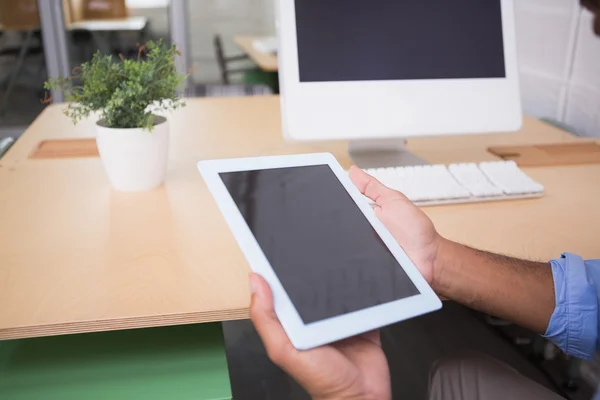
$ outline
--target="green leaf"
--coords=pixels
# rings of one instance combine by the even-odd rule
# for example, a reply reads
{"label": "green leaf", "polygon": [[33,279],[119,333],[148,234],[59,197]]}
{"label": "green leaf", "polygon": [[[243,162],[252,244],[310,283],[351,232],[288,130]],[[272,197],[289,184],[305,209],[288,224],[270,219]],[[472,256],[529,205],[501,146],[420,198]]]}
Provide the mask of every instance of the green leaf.
{"label": "green leaf", "polygon": [[91,60],[74,69],[72,75],[68,77],[50,78],[44,85],[44,89],[49,90],[59,89],[65,93],[65,97],[69,104],[64,113],[76,123],[96,112],[100,112],[100,118],[106,121],[107,126],[113,128],[143,128],[151,131],[153,127],[153,118],[149,109],[151,105],[155,111],[171,111],[185,105],[177,92],[187,77],[185,74],[177,74],[174,58],[180,54],[175,46],[167,46],[160,40],[157,42],[151,41],[140,47],[138,55],[135,59],[127,59],[117,58],[97,52]]}

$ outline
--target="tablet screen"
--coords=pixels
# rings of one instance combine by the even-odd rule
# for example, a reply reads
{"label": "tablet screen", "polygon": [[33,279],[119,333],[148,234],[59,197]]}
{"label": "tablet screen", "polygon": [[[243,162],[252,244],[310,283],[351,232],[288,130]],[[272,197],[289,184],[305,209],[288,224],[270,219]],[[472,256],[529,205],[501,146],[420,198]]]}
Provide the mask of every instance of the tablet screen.
{"label": "tablet screen", "polygon": [[221,178],[304,323],[307,324],[420,294],[417,289],[337,178],[328,165],[318,165],[247,171],[220,173]]}

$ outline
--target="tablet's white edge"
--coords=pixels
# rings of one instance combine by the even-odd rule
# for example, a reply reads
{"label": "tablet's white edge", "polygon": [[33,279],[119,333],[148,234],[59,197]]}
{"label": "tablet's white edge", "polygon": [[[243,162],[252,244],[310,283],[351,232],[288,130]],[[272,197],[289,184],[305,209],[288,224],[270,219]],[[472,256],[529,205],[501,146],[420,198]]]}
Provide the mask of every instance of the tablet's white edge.
{"label": "tablet's white edge", "polygon": [[[309,349],[350,337],[440,309],[442,305],[441,301],[429,286],[407,255],[400,247],[391,234],[379,220],[368,203],[353,184],[334,156],[328,153],[307,154],[199,161],[198,168],[252,270],[263,277],[270,285],[274,298],[275,310],[288,336],[295,347],[301,350]],[[397,260],[419,291],[419,295],[376,306],[305,325],[269,263],[220,177],[218,173],[238,171],[317,165],[327,164],[334,173]]]}

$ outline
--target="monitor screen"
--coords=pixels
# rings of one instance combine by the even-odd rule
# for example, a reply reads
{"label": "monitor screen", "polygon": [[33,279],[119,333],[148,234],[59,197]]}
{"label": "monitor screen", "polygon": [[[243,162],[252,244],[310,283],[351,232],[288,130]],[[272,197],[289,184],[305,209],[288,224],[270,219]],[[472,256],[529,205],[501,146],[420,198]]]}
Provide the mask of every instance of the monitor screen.
{"label": "monitor screen", "polygon": [[444,79],[506,78],[503,42],[501,0],[295,0],[300,82],[319,82]]}
{"label": "monitor screen", "polygon": [[419,291],[353,200],[328,165],[318,165],[249,171],[221,173],[220,176],[259,245],[304,323],[308,324],[341,315],[417,295]]}

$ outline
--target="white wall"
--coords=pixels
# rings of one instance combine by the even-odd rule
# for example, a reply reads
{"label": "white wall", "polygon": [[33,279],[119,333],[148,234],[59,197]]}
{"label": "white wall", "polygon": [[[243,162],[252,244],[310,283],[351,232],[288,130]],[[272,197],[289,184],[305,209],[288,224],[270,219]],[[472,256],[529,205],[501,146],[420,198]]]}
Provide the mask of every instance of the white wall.
{"label": "white wall", "polygon": [[574,126],[584,134],[588,136],[600,137],[600,37],[594,35],[592,31],[593,17],[590,12],[584,11],[581,18],[578,40],[569,87],[566,110],[563,121]]}
{"label": "white wall", "polygon": [[584,135],[600,137],[600,69],[600,38],[594,35],[592,27],[592,14],[580,8],[577,0],[515,0],[520,69],[521,73],[521,87],[524,111],[533,116],[551,118],[569,125]]}

